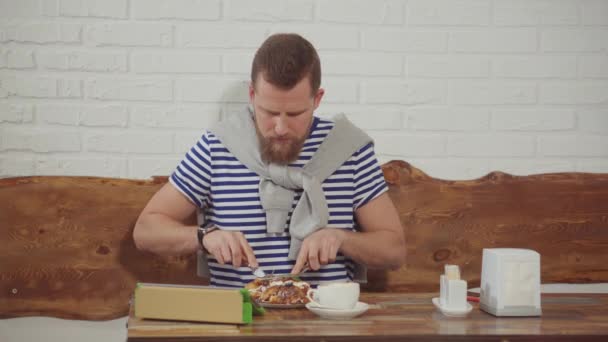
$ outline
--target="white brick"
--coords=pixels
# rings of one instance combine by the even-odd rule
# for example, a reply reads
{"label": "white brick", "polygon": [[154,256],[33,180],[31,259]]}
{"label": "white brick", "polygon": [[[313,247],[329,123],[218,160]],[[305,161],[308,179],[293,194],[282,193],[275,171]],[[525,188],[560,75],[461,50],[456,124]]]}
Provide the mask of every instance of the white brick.
{"label": "white brick", "polygon": [[319,20],[323,21],[341,23],[376,24],[391,25],[402,24],[404,21],[404,7],[403,2],[395,0],[380,0],[376,1],[356,0],[319,0]]}
{"label": "white brick", "polygon": [[125,174],[126,161],[122,159],[110,158],[76,158],[54,157],[52,158],[38,158],[36,162],[36,174],[50,176],[54,175],[63,176],[87,176],[110,177],[121,177]]}
{"label": "white brick", "polygon": [[198,73],[221,72],[221,56],[216,54],[188,52],[141,52],[133,53],[131,59],[131,69],[136,72],[145,73],[157,73],[161,72],[184,73]]}
{"label": "white brick", "polygon": [[30,69],[36,67],[34,60],[34,54],[32,50],[16,49],[10,49],[6,51],[6,64],[8,68],[15,69]]}
{"label": "white brick", "polygon": [[443,157],[439,159],[435,158],[431,159],[427,158],[407,158],[407,161],[424,172],[428,175],[435,178],[447,180],[467,180],[479,178],[488,174],[490,171],[487,159],[478,159],[456,158]]}
{"label": "white brick", "polygon": [[19,74],[17,75],[10,76],[6,79],[8,92],[13,95],[24,97],[45,98],[82,98],[82,83],[80,80],[57,78],[51,77]]}
{"label": "white brick", "polygon": [[489,77],[490,63],[488,57],[466,56],[425,56],[420,55],[407,57],[407,75],[411,78],[482,78]]}
{"label": "white brick", "polygon": [[496,130],[531,131],[543,131],[570,130],[575,128],[576,120],[573,110],[545,109],[546,110],[538,109],[523,110],[515,109],[499,109],[492,112],[492,128]]}
{"label": "white brick", "polygon": [[489,111],[484,109],[464,108],[436,107],[428,108],[414,108],[407,111],[407,127],[413,130],[420,131],[428,130],[445,131],[485,130],[489,129]]}
{"label": "white brick", "polygon": [[6,72],[2,70],[0,70],[0,99],[5,98],[9,96],[9,94],[14,94],[15,88],[15,73],[13,72]]}
{"label": "white brick", "polygon": [[251,66],[254,56],[254,52],[249,53],[241,53],[227,54],[222,57],[223,71],[225,73],[235,73],[244,74],[249,76],[251,71]]}
{"label": "white brick", "polygon": [[126,127],[128,120],[128,108],[124,106],[114,105],[82,105],[60,104],[39,104],[36,109],[36,115],[39,121],[46,124],[53,124],[77,126],[79,125],[86,126],[105,126]]}
{"label": "white brick", "polygon": [[359,75],[382,76],[400,76],[403,72],[403,62],[402,57],[398,55],[359,53],[355,54],[351,53],[329,54],[321,54],[320,58],[322,62],[323,72],[324,75]]}
{"label": "white brick", "polygon": [[371,50],[390,51],[415,52],[442,52],[446,50],[447,44],[447,34],[443,32],[423,31],[407,31],[378,29],[362,31],[362,42],[363,48]]}
{"label": "white brick", "polygon": [[88,51],[40,51],[37,55],[37,60],[41,68],[53,70],[74,71],[95,71],[118,72],[125,72],[127,69],[127,57],[125,52]]}
{"label": "white brick", "polygon": [[499,159],[490,161],[490,166],[492,170],[500,171],[514,175],[521,175],[521,176],[547,173],[566,172],[571,172],[575,170],[575,163],[574,161],[554,159]]}
{"label": "white brick", "polygon": [[541,32],[541,50],[549,52],[608,52],[608,29],[548,29]]}
{"label": "white brick", "polygon": [[32,158],[21,155],[17,155],[13,156],[6,156],[0,157],[0,178],[9,177],[30,176],[35,174],[34,161]]}
{"label": "white brick", "polygon": [[177,43],[179,47],[210,47],[233,48],[256,48],[264,41],[266,29],[262,27],[248,27],[235,25],[201,24],[185,24],[177,26]]}
{"label": "white brick", "polygon": [[328,24],[315,24],[312,26],[304,26],[281,24],[274,25],[269,30],[270,34],[276,33],[291,32],[299,34],[312,43],[317,50],[321,51],[325,49],[333,51],[339,49],[353,49],[359,47],[359,31],[355,28],[335,26]]}
{"label": "white brick", "polygon": [[191,19],[214,20],[219,19],[221,14],[221,2],[218,0],[131,0],[131,12],[133,17],[137,19]]}
{"label": "white brick", "polygon": [[502,134],[482,134],[478,135],[472,135],[454,136],[448,137],[447,148],[447,154],[451,156],[466,157],[532,157],[535,153],[535,137],[529,136],[510,135]]}
{"label": "white brick", "polygon": [[402,115],[400,111],[380,108],[376,107],[348,106],[340,104],[333,105],[329,104],[323,104],[323,101],[321,105],[314,114],[324,118],[331,119],[338,114],[343,114],[354,124],[365,131],[374,130],[399,130],[402,126]]}
{"label": "white brick", "polygon": [[87,41],[94,45],[99,46],[113,45],[116,46],[157,46],[168,47],[172,45],[173,39],[173,29],[170,24],[150,23],[115,23],[111,24],[107,23],[105,24],[97,24],[86,27],[86,37]]}
{"label": "white brick", "polygon": [[80,125],[85,126],[107,126],[126,127],[128,120],[128,108],[123,106],[113,105],[75,105],[53,104],[42,104],[37,106],[36,114],[40,122],[48,124],[55,124],[76,126]]}
{"label": "white brick", "polygon": [[170,153],[172,150],[172,142],[173,138],[172,134],[152,133],[140,133],[131,131],[127,133],[103,133],[89,134],[86,139],[86,150],[94,152],[134,153]]}
{"label": "white brick", "polygon": [[417,156],[432,156],[441,156],[445,155],[445,145],[444,138],[440,135],[436,134],[422,135],[415,135],[400,133],[381,133],[369,132],[375,142],[375,149],[376,153],[386,155],[392,155],[397,157],[408,156],[406,157]]}
{"label": "white brick", "polygon": [[180,101],[201,102],[235,102],[244,103],[248,102],[248,93],[249,81],[245,81],[233,79],[211,78],[205,78],[203,79],[185,79],[176,81],[176,88],[177,96]]}
{"label": "white brick", "polygon": [[128,4],[127,0],[105,0],[101,1],[97,0],[60,0],[59,7],[59,14],[62,16],[89,17],[123,18],[127,18],[127,10]]}
{"label": "white brick", "polygon": [[576,78],[577,71],[577,62],[576,57],[560,56],[553,56],[549,57],[539,56],[523,56],[513,57],[498,57],[493,59],[492,66],[494,76],[506,78]]}
{"label": "white brick", "polygon": [[175,139],[175,144],[174,151],[181,156],[188,152],[197,141],[202,137],[203,131],[197,131],[181,132],[176,134]]}
{"label": "white brick", "polygon": [[87,106],[82,109],[80,120],[81,125],[86,126],[103,126],[122,127],[126,127],[128,122],[128,108],[124,106],[112,105],[108,105],[106,106]]}
{"label": "white brick", "polygon": [[8,18],[12,19],[17,18],[36,17],[40,15],[40,7],[39,0],[0,0],[0,17]]}
{"label": "white brick", "polygon": [[452,82],[450,92],[450,103],[455,104],[479,105],[484,104],[494,105],[499,104],[532,104],[536,102],[536,85],[532,83],[492,82],[482,81],[476,82]]}
{"label": "white brick", "polygon": [[36,116],[38,121],[45,124],[57,124],[62,125],[77,126],[80,120],[81,106],[79,105],[51,104],[41,104],[36,106]]}
{"label": "white brick", "polygon": [[608,157],[608,139],[604,136],[548,136],[539,138],[539,152],[541,156],[562,157]]}
{"label": "white brick", "polygon": [[494,9],[494,23],[498,25],[515,26],[557,25],[574,25],[579,22],[578,13],[578,1],[568,0],[509,0],[495,2]]}
{"label": "white brick", "polygon": [[164,158],[158,158],[150,159],[138,158],[129,160],[129,173],[128,177],[132,179],[147,179],[153,176],[170,176],[180,161],[178,158]]}
{"label": "white brick", "polygon": [[104,100],[131,100],[154,101],[169,101],[173,100],[173,90],[172,81],[163,79],[111,79],[101,78],[86,81],[86,89],[88,98]]}
{"label": "white brick", "polygon": [[608,2],[604,0],[587,0],[581,3],[581,16],[583,25],[608,25]]}
{"label": "white brick", "polygon": [[369,81],[362,84],[362,97],[363,103],[377,103],[410,105],[429,104],[441,104],[445,103],[446,97],[446,88],[442,82],[422,82],[418,81],[408,82],[384,81]]}
{"label": "white brick", "polygon": [[596,56],[583,56],[579,57],[579,73],[582,78],[608,78],[608,55],[598,55]]}
{"label": "white brick", "polygon": [[579,128],[581,132],[591,133],[608,134],[608,108],[598,109],[583,109],[578,112],[578,120]]}
{"label": "white brick", "polygon": [[131,126],[136,127],[171,128],[197,128],[201,130],[208,128],[219,120],[221,111],[219,106],[137,106],[133,108],[131,116]]}
{"label": "white brick", "polygon": [[77,43],[81,42],[81,25],[69,23],[60,24],[54,23],[19,23],[0,27],[0,41],[10,41],[26,43]]}
{"label": "white brick", "polygon": [[28,123],[32,122],[33,118],[33,105],[23,104],[0,103],[0,123],[8,122],[11,123]]}
{"label": "white brick", "polygon": [[65,131],[45,129],[33,129],[14,128],[3,131],[2,144],[3,150],[15,150],[41,152],[79,152],[81,147],[80,133],[72,131]]}
{"label": "white brick", "polygon": [[547,104],[608,104],[608,82],[598,83],[592,83],[588,82],[582,83],[570,83],[561,83],[541,85],[540,92],[540,102]]}
{"label": "white brick", "polygon": [[26,76],[26,78],[18,76],[15,79],[15,87],[12,93],[19,96],[28,97],[57,97],[57,79],[52,78],[48,77]]}
{"label": "white brick", "polygon": [[40,9],[42,17],[43,16],[55,17],[59,16],[59,1],[61,0],[45,0],[41,2],[40,6],[41,5]]}
{"label": "white brick", "polygon": [[258,0],[254,2],[247,0],[229,0],[224,2],[225,6],[224,10],[226,18],[242,21],[310,21],[313,19],[314,4],[313,0]]}
{"label": "white brick", "polygon": [[82,80],[64,79],[57,79],[57,97],[64,98],[82,98]]}
{"label": "white brick", "polygon": [[506,53],[521,52],[534,52],[537,48],[537,34],[535,29],[529,28],[511,28],[507,29],[477,30],[451,32],[449,47],[450,51],[461,52],[502,52]]}
{"label": "white brick", "polygon": [[358,103],[358,86],[356,82],[331,79],[326,79],[322,81],[322,86],[325,90],[325,94],[323,98],[324,102],[329,104],[336,103]]}
{"label": "white brick", "polygon": [[605,173],[608,173],[608,160],[603,158],[601,159],[596,159],[582,160],[577,163],[576,171],[581,172]]}
{"label": "white brick", "polygon": [[408,15],[406,21],[408,25],[464,25],[468,26],[487,25],[490,21],[490,2],[487,0],[464,0],[459,1],[447,0],[415,0],[408,2]]}

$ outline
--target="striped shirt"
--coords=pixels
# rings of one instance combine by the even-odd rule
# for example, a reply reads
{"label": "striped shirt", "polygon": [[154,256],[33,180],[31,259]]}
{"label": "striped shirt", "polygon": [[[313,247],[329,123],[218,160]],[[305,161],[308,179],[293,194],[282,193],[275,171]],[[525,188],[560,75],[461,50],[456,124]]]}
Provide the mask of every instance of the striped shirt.
{"label": "striped shirt", "polygon": [[[206,221],[212,222],[223,230],[241,231],[252,248],[260,267],[268,274],[289,274],[294,265],[294,260],[288,260],[290,236],[267,236],[265,214],[262,208],[259,195],[259,187],[260,177],[251,171],[234,157],[213,133],[206,132],[180,162],[169,181],[204,213]],[[359,229],[354,216],[354,211],[386,191],[387,187],[371,142],[356,152],[322,183],[329,209],[329,227],[347,229],[355,231]],[[208,258],[212,285],[241,287],[254,279],[250,269],[246,267],[235,268],[231,265],[222,265],[210,254]],[[318,271],[307,271],[301,275],[301,279],[317,286],[321,282],[341,280],[351,280],[353,276],[353,262],[339,253],[334,263],[325,265]],[[297,159],[290,166],[303,167],[311,158],[334,125],[332,121],[314,117],[309,134]],[[298,190],[294,199],[292,211],[301,196],[302,190]],[[289,223],[284,227],[287,234]]]}

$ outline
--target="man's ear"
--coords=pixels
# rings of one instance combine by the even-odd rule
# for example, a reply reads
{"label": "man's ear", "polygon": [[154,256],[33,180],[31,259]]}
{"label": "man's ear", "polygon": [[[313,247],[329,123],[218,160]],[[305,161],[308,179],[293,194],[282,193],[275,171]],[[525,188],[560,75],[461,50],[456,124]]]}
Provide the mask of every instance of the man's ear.
{"label": "man's ear", "polygon": [[322,99],[324,95],[324,90],[323,88],[319,88],[314,98],[314,109],[316,110],[320,104]]}
{"label": "man's ear", "polygon": [[253,103],[255,95],[255,90],[253,85],[254,84],[250,82],[249,85],[249,100],[252,105],[253,105]]}

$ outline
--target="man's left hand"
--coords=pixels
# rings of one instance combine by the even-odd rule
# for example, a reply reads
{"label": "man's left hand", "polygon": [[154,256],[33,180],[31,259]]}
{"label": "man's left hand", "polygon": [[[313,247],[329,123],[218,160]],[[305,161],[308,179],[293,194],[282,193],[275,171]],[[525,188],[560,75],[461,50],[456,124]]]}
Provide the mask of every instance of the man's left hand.
{"label": "man's left hand", "polygon": [[312,270],[319,270],[321,266],[334,262],[339,250],[347,236],[348,232],[346,229],[332,228],[323,228],[313,233],[304,239],[303,243],[294,266],[291,272],[293,274],[299,274],[307,263]]}

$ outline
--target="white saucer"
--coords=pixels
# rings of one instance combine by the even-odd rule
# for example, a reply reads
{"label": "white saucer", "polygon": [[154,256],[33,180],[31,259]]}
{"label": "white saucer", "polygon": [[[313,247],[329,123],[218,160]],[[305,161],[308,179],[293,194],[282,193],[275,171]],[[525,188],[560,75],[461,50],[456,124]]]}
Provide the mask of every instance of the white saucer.
{"label": "white saucer", "polygon": [[466,316],[473,309],[472,305],[467,302],[466,304],[466,308],[462,309],[451,309],[443,307],[441,307],[439,298],[438,297],[434,297],[433,299],[432,297],[432,302],[436,308],[438,308],[444,315],[454,317],[459,317]]}
{"label": "white saucer", "polygon": [[319,306],[313,303],[306,304],[306,308],[312,312],[323,318],[332,319],[350,319],[360,315],[367,311],[370,305],[362,302],[358,302],[353,309],[332,309]]}

